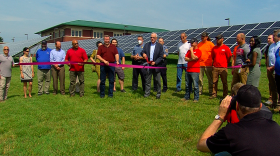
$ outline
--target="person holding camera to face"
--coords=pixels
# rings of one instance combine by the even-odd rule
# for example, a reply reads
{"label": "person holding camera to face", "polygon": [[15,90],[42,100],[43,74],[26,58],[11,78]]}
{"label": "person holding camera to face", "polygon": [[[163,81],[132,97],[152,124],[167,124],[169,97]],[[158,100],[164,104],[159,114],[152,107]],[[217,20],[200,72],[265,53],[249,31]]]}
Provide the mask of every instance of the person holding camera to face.
{"label": "person holding camera to face", "polygon": [[[209,127],[204,132],[199,140],[197,145],[197,149],[203,152],[208,152],[217,153],[226,152],[232,155],[279,155],[280,151],[279,145],[280,143],[280,126],[275,122],[267,117],[261,110],[262,106],[261,99],[261,95],[258,89],[251,85],[243,85],[238,91],[236,96],[232,97],[228,96],[221,102],[218,113],[215,117],[215,119]],[[229,111],[234,99],[236,100],[235,105],[236,112],[238,117],[240,121],[234,124],[228,124],[217,132],[216,132],[223,122]]]}

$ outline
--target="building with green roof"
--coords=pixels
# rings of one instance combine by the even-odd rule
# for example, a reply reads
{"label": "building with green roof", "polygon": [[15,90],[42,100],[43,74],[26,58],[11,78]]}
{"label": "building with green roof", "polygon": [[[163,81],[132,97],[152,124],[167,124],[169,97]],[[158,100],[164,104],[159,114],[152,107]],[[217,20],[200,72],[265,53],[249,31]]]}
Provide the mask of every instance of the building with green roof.
{"label": "building with green roof", "polygon": [[148,27],[147,27],[120,24],[109,23],[90,21],[78,20],[74,20],[76,21],[65,22],[40,31],[35,33],[36,34],[40,34],[42,37],[51,35],[48,42],[52,42],[59,41],[63,42],[67,41],[71,41],[75,39],[78,40],[90,39],[97,38],[101,38],[105,35],[108,35],[112,37],[117,36],[118,36],[147,33],[154,32],[158,32],[169,31],[165,29],[152,28]]}

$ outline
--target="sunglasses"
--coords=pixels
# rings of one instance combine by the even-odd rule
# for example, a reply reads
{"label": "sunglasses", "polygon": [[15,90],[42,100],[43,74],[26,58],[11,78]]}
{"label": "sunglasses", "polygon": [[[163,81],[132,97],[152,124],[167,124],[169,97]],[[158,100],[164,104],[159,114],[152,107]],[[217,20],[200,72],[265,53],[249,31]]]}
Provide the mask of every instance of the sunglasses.
{"label": "sunglasses", "polygon": [[6,50],[10,50],[8,49],[3,49]]}
{"label": "sunglasses", "polygon": [[149,37],[152,38],[157,38],[155,37]]}
{"label": "sunglasses", "polygon": [[78,43],[74,43],[74,45],[78,45]]}
{"label": "sunglasses", "polygon": [[26,51],[24,52],[28,52],[30,51]]}

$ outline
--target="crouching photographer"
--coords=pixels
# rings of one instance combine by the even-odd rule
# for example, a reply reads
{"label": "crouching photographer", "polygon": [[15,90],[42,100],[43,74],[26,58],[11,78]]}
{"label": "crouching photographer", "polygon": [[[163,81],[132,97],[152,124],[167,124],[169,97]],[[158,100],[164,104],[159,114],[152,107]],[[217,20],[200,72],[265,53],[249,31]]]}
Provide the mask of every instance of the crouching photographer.
{"label": "crouching photographer", "polygon": [[[226,117],[225,116],[225,121],[227,121],[229,123],[235,123],[239,122],[239,119],[237,115],[236,108],[236,96],[239,89],[239,88],[243,86],[245,84],[239,83],[235,83],[237,84],[233,85],[232,90],[232,99],[230,104],[228,113]],[[261,110],[260,110],[265,118],[270,119],[272,119],[272,114],[270,110],[264,105],[262,105]],[[221,99],[220,104],[222,101]]]}
{"label": "crouching photographer", "polygon": [[197,145],[197,149],[203,152],[211,152],[216,154],[219,153],[224,152],[228,153],[232,155],[279,155],[280,151],[279,145],[280,143],[280,126],[275,122],[265,116],[261,111],[262,106],[261,99],[261,95],[258,89],[251,85],[243,85],[238,91],[235,97],[236,103],[235,109],[238,117],[240,121],[236,123],[232,124],[228,124],[217,132],[218,128],[223,124],[225,118],[230,110],[230,104],[232,100],[232,96],[227,96],[221,103],[219,108],[218,115],[216,115],[214,120],[210,126],[204,132],[199,140]]}

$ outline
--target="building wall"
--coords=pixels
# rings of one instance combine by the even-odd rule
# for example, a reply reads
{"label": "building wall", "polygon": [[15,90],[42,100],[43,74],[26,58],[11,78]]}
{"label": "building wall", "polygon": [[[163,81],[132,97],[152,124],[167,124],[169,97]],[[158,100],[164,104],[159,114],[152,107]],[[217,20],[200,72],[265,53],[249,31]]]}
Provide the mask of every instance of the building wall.
{"label": "building wall", "polygon": [[[82,40],[94,38],[94,32],[97,32],[102,33],[102,38],[104,35],[108,35],[112,37],[117,36],[123,35],[124,34],[124,30],[107,29],[97,28],[84,27],[76,26],[62,26],[64,27],[55,28],[54,30],[50,30],[42,33],[41,36],[43,36],[52,35],[48,41],[49,43],[53,43],[54,41],[60,41],[62,42],[76,40]],[[125,31],[127,36],[128,35],[139,34],[145,33],[146,32],[129,31]],[[82,31],[81,37],[76,36],[72,36],[72,30]],[[55,35],[56,32],[58,35],[55,39],[55,40],[53,38]],[[62,35],[62,31],[64,31],[64,36],[60,36]]]}

